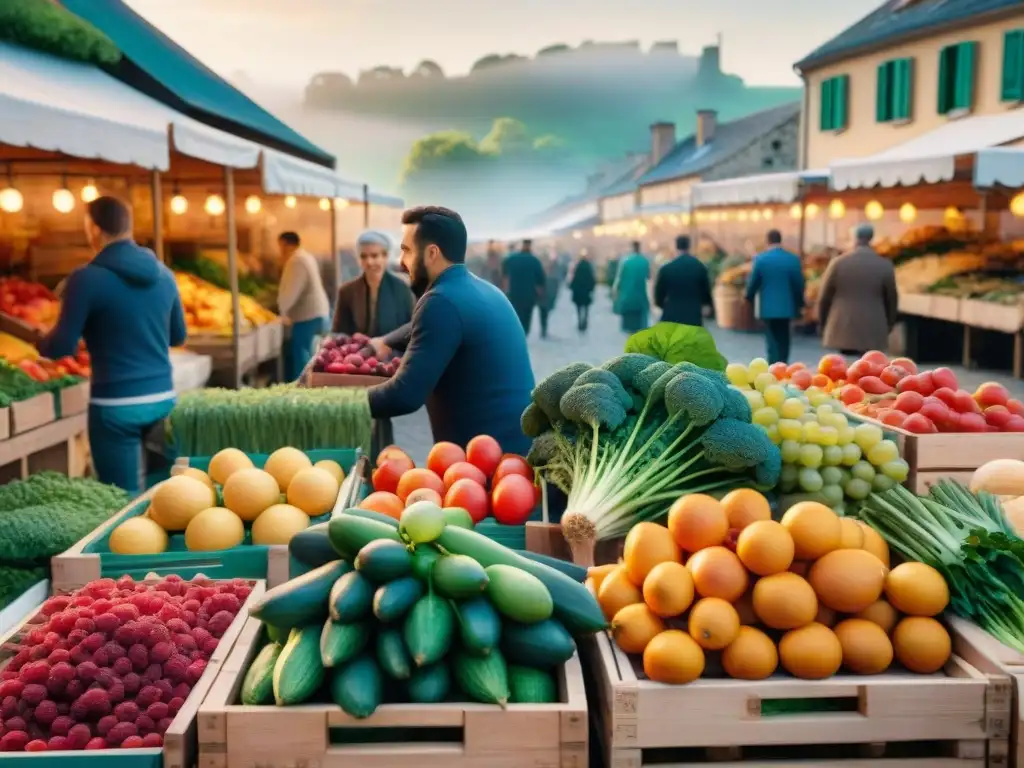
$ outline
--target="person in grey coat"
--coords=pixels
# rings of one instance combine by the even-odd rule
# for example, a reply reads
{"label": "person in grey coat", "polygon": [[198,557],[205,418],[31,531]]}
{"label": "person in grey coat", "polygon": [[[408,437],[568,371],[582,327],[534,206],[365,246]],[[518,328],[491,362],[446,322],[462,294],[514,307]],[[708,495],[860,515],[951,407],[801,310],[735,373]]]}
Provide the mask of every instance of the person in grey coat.
{"label": "person in grey coat", "polygon": [[856,246],[852,251],[831,261],[824,274],[818,303],[819,324],[823,330],[823,345],[849,356],[858,356],[869,350],[887,350],[890,333],[897,320],[898,308],[898,296],[894,268],[891,261],[881,256],[870,246],[875,233],[870,224],[861,224],[855,232]]}
{"label": "person in grey coat", "polygon": [[411,321],[416,300],[408,285],[398,276],[387,270],[388,257],[391,244],[390,239],[384,233],[368,230],[360,235],[357,242],[360,264],[364,272],[361,276],[342,285],[339,290],[331,328],[332,332],[349,335],[361,333],[372,338],[385,336],[407,324]]}

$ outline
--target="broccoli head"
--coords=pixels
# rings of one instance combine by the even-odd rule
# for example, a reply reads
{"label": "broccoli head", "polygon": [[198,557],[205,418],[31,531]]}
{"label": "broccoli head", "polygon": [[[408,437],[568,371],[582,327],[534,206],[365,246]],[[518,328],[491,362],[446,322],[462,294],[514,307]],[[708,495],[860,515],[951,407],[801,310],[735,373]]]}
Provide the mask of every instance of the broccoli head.
{"label": "broccoli head", "polygon": [[537,437],[551,428],[551,422],[537,404],[531,402],[526,408],[521,416],[521,428],[524,434],[529,437]]}
{"label": "broccoli head", "polygon": [[730,386],[725,389],[724,396],[724,404],[722,416],[726,418],[730,418],[745,422],[750,422],[752,417],[752,411],[746,397],[739,391]]}
{"label": "broccoli head", "polygon": [[615,431],[627,418],[626,410],[613,389],[604,384],[591,383],[571,387],[561,398],[560,409],[563,418],[576,423],[589,425],[595,429],[602,426]]}
{"label": "broccoli head", "polygon": [[586,363],[576,362],[557,370],[541,381],[534,389],[532,395],[533,402],[537,405],[550,422],[555,423],[564,420],[558,405],[562,397],[572,386],[580,375],[587,371],[591,370],[592,366]]}
{"label": "broccoli head", "polygon": [[676,374],[665,387],[664,400],[670,416],[680,415],[696,426],[704,426],[716,420],[722,412],[724,401],[720,388],[716,387],[712,380],[689,371],[684,371]]}
{"label": "broccoli head", "polygon": [[632,409],[633,405],[633,398],[631,394],[627,392],[619,378],[609,371],[599,368],[592,368],[579,376],[576,380],[574,386],[593,383],[606,385],[613,390],[623,406],[628,410]]}
{"label": "broccoli head", "polygon": [[562,447],[562,443],[558,439],[554,432],[550,431],[545,431],[534,438],[529,452],[526,458],[530,465],[536,467],[544,467],[550,463],[558,457]]}
{"label": "broccoli head", "polygon": [[729,469],[740,470],[775,461],[770,457],[773,453],[778,455],[778,449],[771,441],[763,430],[754,425],[733,419],[721,418],[714,422],[703,434],[700,438],[704,454],[712,462]]}
{"label": "broccoli head", "polygon": [[782,461],[780,451],[776,450],[770,452],[765,460],[755,466],[755,480],[759,489],[764,490],[772,490],[778,483],[781,475]]}
{"label": "broccoli head", "polygon": [[646,397],[648,397],[652,388],[661,376],[667,372],[673,370],[673,366],[663,361],[656,361],[645,368],[636,375],[632,381],[632,386]]}
{"label": "broccoli head", "polygon": [[624,385],[630,385],[637,374],[652,363],[657,362],[657,358],[645,354],[633,353],[626,353],[604,363],[601,368],[610,372],[617,376]]}

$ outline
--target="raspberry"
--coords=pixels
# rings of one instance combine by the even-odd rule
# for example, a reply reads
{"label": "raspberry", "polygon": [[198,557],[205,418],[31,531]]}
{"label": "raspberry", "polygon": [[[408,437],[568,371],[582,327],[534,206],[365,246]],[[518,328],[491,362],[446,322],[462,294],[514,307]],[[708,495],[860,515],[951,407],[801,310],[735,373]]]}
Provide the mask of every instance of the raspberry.
{"label": "raspberry", "polygon": [[219,644],[219,638],[211,637],[201,645],[201,650],[206,657],[212,656]]}
{"label": "raspberry", "polygon": [[134,589],[136,584],[132,576],[126,574],[120,577],[116,581],[116,587],[119,589]]}
{"label": "raspberry", "polygon": [[162,719],[170,714],[169,704],[161,702],[155,702],[147,707],[145,714],[154,721],[157,721]]}
{"label": "raspberry", "polygon": [[[168,716],[172,717],[177,714],[177,713],[185,703],[185,699],[178,696],[176,696],[167,703],[168,711]],[[160,718],[157,722],[162,722],[164,718]]]}
{"label": "raspberry", "polygon": [[201,602],[197,599],[186,599],[181,605],[181,611],[189,611],[194,613],[198,611],[201,607]]}
{"label": "raspberry", "polygon": [[76,668],[76,674],[79,680],[87,684],[93,682],[99,673],[99,667],[93,661],[86,661],[79,664]]}
{"label": "raspberry", "polygon": [[96,728],[96,732],[100,735],[105,737],[110,730],[119,722],[118,718],[114,715],[107,715],[99,719]]}
{"label": "raspberry", "polygon": [[138,732],[144,735],[155,730],[155,720],[147,715],[140,715],[135,722]]}
{"label": "raspberry", "polygon": [[139,706],[134,702],[122,702],[115,707],[114,714],[118,720],[126,722],[133,722],[139,717],[140,713]]}
{"label": "raspberry", "polygon": [[5,670],[18,671],[26,664],[30,661],[30,650],[27,648],[21,648],[8,663],[5,668]]}
{"label": "raspberry", "polygon": [[150,662],[150,655],[146,646],[142,644],[138,643],[129,647],[127,655],[135,669],[141,671],[146,669]]}
{"label": "raspberry", "polygon": [[103,750],[107,748],[107,744],[105,739],[101,737],[94,737],[88,741],[84,748],[86,750]]}
{"label": "raspberry", "polygon": [[146,683],[152,684],[158,680],[163,676],[163,669],[161,665],[157,664],[151,664],[142,674],[142,680]]}
{"label": "raspberry", "polygon": [[149,658],[155,663],[163,663],[173,655],[175,648],[170,642],[160,642],[151,647]]}
{"label": "raspberry", "polygon": [[116,679],[107,690],[108,694],[112,703],[118,703],[124,700],[126,692],[124,684]]}
{"label": "raspberry", "polygon": [[175,686],[173,693],[173,697],[178,697],[186,700],[191,692],[191,686],[183,682]]}
{"label": "raspberry", "polygon": [[110,668],[103,668],[99,670],[94,682],[96,683],[105,689],[109,689],[114,682],[116,677]]}
{"label": "raspberry", "polygon": [[163,666],[163,675],[169,679],[175,681],[180,681],[184,679],[189,663],[185,657],[179,654],[177,654],[169,659]]}
{"label": "raspberry", "polygon": [[169,718],[164,718],[157,722],[157,732],[164,735],[172,723],[172,718],[168,717]]}
{"label": "raspberry", "polygon": [[85,617],[76,619],[74,626],[74,629],[78,629],[92,633],[96,628],[95,621],[91,618],[83,618]]}
{"label": "raspberry", "polygon": [[134,723],[124,722],[119,722],[107,732],[106,739],[109,746],[118,746],[128,737],[137,735],[137,730]]}
{"label": "raspberry", "polygon": [[66,682],[62,680],[54,679],[51,677],[47,682],[45,686],[49,696],[54,699],[62,697],[66,688]]}
{"label": "raspberry", "polygon": [[113,662],[105,648],[101,648],[92,655],[91,661],[98,666],[104,667],[108,666]]}
{"label": "raspberry", "polygon": [[166,628],[173,633],[187,633],[191,630],[189,626],[183,619],[177,618],[179,619],[172,619],[166,623]]}
{"label": "raspberry", "polygon": [[164,582],[177,584],[180,585],[186,583],[184,579],[180,575],[176,574],[169,574],[164,578]]}
{"label": "raspberry", "polygon": [[[201,604],[205,597],[203,589],[197,586],[193,586],[186,590],[184,597],[186,602],[193,601],[193,600]],[[189,608],[186,610],[197,610]]]}
{"label": "raspberry", "polygon": [[93,632],[80,642],[79,646],[90,653],[94,653],[102,647],[107,641],[105,635],[99,632]]}
{"label": "raspberry", "polygon": [[145,625],[143,635],[140,639],[146,646],[151,647],[163,642],[170,642],[172,638],[172,634],[165,625],[151,619],[149,619]]}
{"label": "raspberry", "polygon": [[111,662],[128,654],[126,648],[130,646],[123,646],[116,642],[107,642],[100,650],[106,652],[109,656]]}
{"label": "raspberry", "polygon": [[83,607],[92,605],[95,599],[91,596],[86,594],[78,594],[73,598],[72,603],[75,606]]}
{"label": "raspberry", "polygon": [[140,614],[137,608],[133,605],[129,603],[121,603],[110,608],[109,612],[115,615],[123,622],[137,620]]}
{"label": "raspberry", "polygon": [[45,661],[52,649],[44,643],[42,643],[31,648],[29,654],[31,661]]}
{"label": "raspberry", "polygon": [[133,672],[125,675],[122,680],[125,694],[128,695],[133,695],[138,692],[142,684],[141,677]]}
{"label": "raspberry", "polygon": [[111,668],[114,673],[122,677],[132,672],[133,671],[133,667],[131,659],[127,657],[121,657],[114,661]]}
{"label": "raspberry", "polygon": [[76,646],[88,637],[90,633],[86,633],[84,630],[75,629],[68,633],[67,640],[70,647]]}
{"label": "raspberry", "polygon": [[161,691],[161,701],[169,701],[173,696],[173,692],[174,688],[169,680],[161,679],[152,684]]}
{"label": "raspberry", "polygon": [[63,635],[69,635],[75,629],[78,618],[73,611],[67,610],[54,615],[49,622],[49,628],[53,631]]}
{"label": "raspberry", "polygon": [[196,626],[198,621],[196,613],[189,611],[182,611],[182,620],[190,627]]}
{"label": "raspberry", "polygon": [[113,613],[107,612],[97,616],[94,621],[96,630],[102,632],[107,635],[114,633],[121,625],[121,620]]}
{"label": "raspberry", "polygon": [[106,598],[99,598],[94,601],[94,603],[90,606],[96,616],[109,612],[110,608],[114,605],[113,601]]}
{"label": "raspberry", "polygon": [[157,618],[165,624],[171,619],[180,618],[181,613],[182,611],[180,607],[171,603],[165,603],[157,614]]}
{"label": "raspberry", "polygon": [[57,664],[68,661],[70,657],[70,651],[64,648],[55,648],[49,655],[46,660],[51,667]]}
{"label": "raspberry", "polygon": [[161,700],[162,694],[158,687],[151,685],[147,685],[140,690],[135,699],[137,705],[141,708],[147,707],[151,704],[155,703]]}
{"label": "raspberry", "polygon": [[64,715],[59,715],[50,723],[50,732],[54,735],[63,736],[68,735],[75,722],[71,720],[71,718]]}
{"label": "raspberry", "polygon": [[114,633],[114,641],[124,647],[129,647],[133,644],[141,640],[142,632],[142,628],[138,621],[128,621],[117,629]]}
{"label": "raspberry", "polygon": [[241,607],[241,601],[232,593],[220,593],[210,598],[204,606],[212,614],[222,611],[227,611],[233,616],[238,613]]}
{"label": "raspberry", "polygon": [[245,586],[239,586],[233,588],[233,592],[238,599],[243,602],[248,599],[252,591],[252,587],[247,585]]}
{"label": "raspberry", "polygon": [[47,742],[39,738],[32,740],[25,745],[24,750],[26,752],[43,752],[47,751]]}
{"label": "raspberry", "polygon": [[86,689],[85,685],[81,680],[74,679],[68,683],[65,689],[65,697],[74,700],[83,694]]}
{"label": "raspberry", "polygon": [[162,747],[163,744],[162,737],[159,733],[148,733],[143,738],[143,747],[150,748],[155,748]]}
{"label": "raspberry", "polygon": [[71,603],[71,598],[67,596],[55,596],[46,600],[41,608],[42,615],[51,616],[67,608]]}
{"label": "raspberry", "polygon": [[27,638],[27,645],[32,646],[41,644],[45,638],[46,632],[44,629],[37,627],[29,632]]}
{"label": "raspberry", "polygon": [[19,697],[24,689],[26,684],[20,680],[13,679],[11,680],[7,680],[0,684],[0,701],[8,696]]}
{"label": "raspberry", "polygon": [[126,738],[120,745],[122,749],[135,749],[144,747],[145,743],[143,738],[137,735],[133,735]]}
{"label": "raspberry", "polygon": [[84,749],[92,737],[89,726],[84,724],[77,724],[72,726],[67,735],[69,742],[73,749]]}
{"label": "raspberry", "polygon": [[179,652],[186,653],[199,649],[195,639],[189,634],[177,634],[174,638],[175,644]]}
{"label": "raspberry", "polygon": [[83,648],[81,644],[72,647],[69,658],[70,663],[76,666],[91,659],[92,654]]}
{"label": "raspberry", "polygon": [[28,734],[22,730],[9,730],[0,740],[0,752],[17,752],[24,751],[25,747],[30,741]]}
{"label": "raspberry", "polygon": [[12,717],[5,720],[5,727],[11,731],[27,731],[27,726],[24,718],[20,717]]}
{"label": "raspberry", "polygon": [[75,705],[79,705],[86,708],[90,714],[102,716],[108,714],[111,710],[111,704],[107,692],[98,688],[88,690],[84,693],[76,700]]}
{"label": "raspberry", "polygon": [[34,718],[37,723],[44,726],[50,725],[58,716],[56,704],[51,700],[46,699],[40,702],[36,707],[34,713]]}
{"label": "raspberry", "polygon": [[[206,661],[211,654],[207,654],[198,649],[187,654],[190,662],[199,660]],[[214,642],[217,640],[215,638],[208,642]]]}
{"label": "raspberry", "polygon": [[205,671],[207,664],[204,660],[198,660],[191,663],[186,670],[185,677],[186,681],[194,685],[195,685],[202,676]]}
{"label": "raspberry", "polygon": [[49,676],[50,665],[45,661],[32,661],[22,667],[19,672],[20,680],[25,683],[45,683]]}
{"label": "raspberry", "polygon": [[21,700],[25,703],[31,706],[37,705],[47,697],[48,693],[47,688],[43,685],[36,683],[32,683],[25,686],[21,695]]}
{"label": "raspberry", "polygon": [[0,716],[7,718],[13,717],[17,714],[19,701],[18,697],[11,695],[0,700]]}
{"label": "raspberry", "polygon": [[57,704],[58,713],[62,716],[67,716],[70,711],[70,702],[66,701],[58,701]]}
{"label": "raspberry", "polygon": [[53,735],[47,742],[47,751],[63,751],[71,749],[71,746],[68,740],[65,736],[57,735]]}

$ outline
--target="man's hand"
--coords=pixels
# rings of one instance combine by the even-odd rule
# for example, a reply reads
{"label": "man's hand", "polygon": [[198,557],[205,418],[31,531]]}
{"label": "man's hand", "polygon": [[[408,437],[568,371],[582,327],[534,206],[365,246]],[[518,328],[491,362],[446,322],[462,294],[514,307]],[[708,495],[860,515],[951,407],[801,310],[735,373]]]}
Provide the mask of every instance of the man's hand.
{"label": "man's hand", "polygon": [[378,360],[384,360],[391,356],[392,350],[384,341],[383,337],[378,337],[370,340],[370,344],[374,350],[376,356]]}

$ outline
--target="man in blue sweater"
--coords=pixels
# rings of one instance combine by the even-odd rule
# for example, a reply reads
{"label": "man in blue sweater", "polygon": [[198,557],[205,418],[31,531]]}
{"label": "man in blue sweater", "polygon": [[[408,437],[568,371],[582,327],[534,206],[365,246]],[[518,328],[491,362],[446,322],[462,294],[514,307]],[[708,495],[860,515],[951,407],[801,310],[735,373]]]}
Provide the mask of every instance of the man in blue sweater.
{"label": "man in blue sweater", "polygon": [[[435,441],[449,441],[464,447],[471,438],[484,433],[497,439],[506,452],[525,454],[531,445],[520,429],[520,416],[529,403],[534,381],[524,332],[514,309],[500,289],[472,275],[466,267],[467,230],[460,216],[449,209],[434,206],[410,209],[403,214],[402,265],[410,275],[413,293],[422,296],[415,309],[401,366],[394,378],[369,390],[370,409],[374,418],[390,418],[412,413],[426,404]],[[401,347],[404,339],[388,336],[389,346]]]}
{"label": "man in blue sweater", "polygon": [[133,242],[131,210],[123,201],[110,197],[100,197],[88,204],[85,222],[86,237],[96,256],[66,280],[59,320],[51,333],[38,344],[41,354],[54,359],[75,353],[83,337],[91,357],[92,375],[88,430],[93,461],[99,479],[137,494],[144,486],[143,437],[145,432],[169,414],[175,402],[169,347],[182,345],[186,338],[186,323],[173,273],[156,259],[155,253]]}
{"label": "man in blue sweater", "polygon": [[789,363],[792,321],[801,315],[804,304],[804,280],[800,258],[782,247],[782,236],[778,230],[770,230],[767,235],[768,250],[754,257],[752,270],[747,285],[745,298],[747,302],[758,302],[758,316],[764,322],[768,362],[772,364],[779,362]]}

